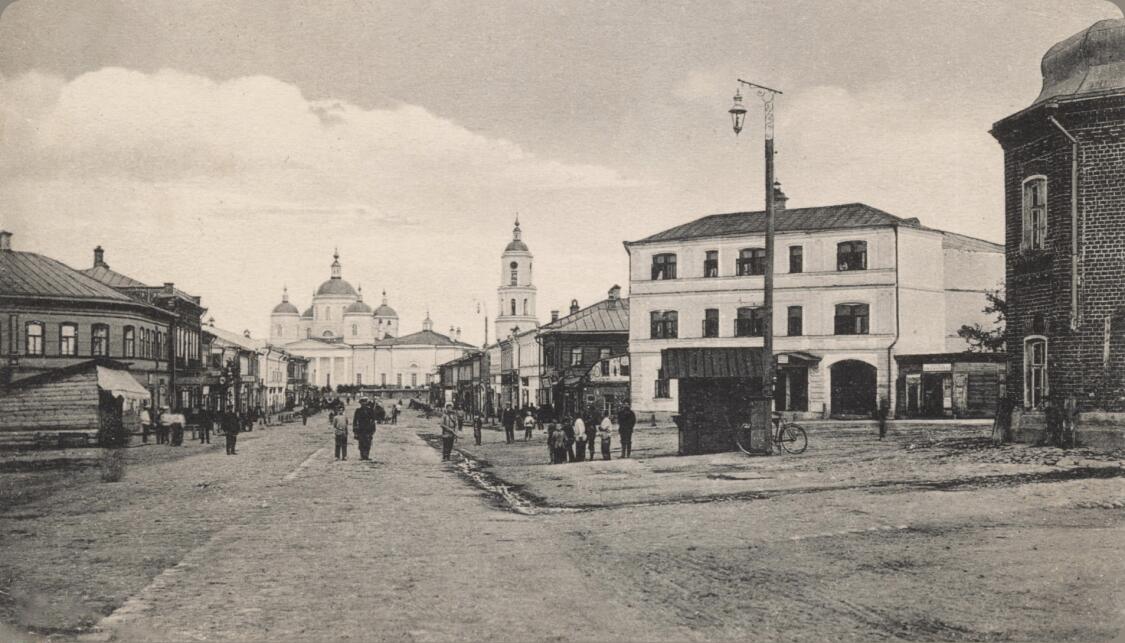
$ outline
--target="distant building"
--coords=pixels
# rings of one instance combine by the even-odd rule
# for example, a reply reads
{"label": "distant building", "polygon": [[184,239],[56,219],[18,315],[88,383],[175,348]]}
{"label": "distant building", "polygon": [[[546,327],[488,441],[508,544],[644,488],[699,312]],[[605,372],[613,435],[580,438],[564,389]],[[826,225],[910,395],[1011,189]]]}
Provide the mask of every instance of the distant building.
{"label": "distant building", "polygon": [[1081,439],[1122,444],[1125,424],[1125,189],[1125,19],[1103,20],[1051,47],[1042,58],[1043,83],[1041,93],[1030,106],[997,122],[991,132],[1005,150],[1005,195],[1008,370],[1010,389],[1019,407],[1014,425],[1016,439],[1032,441],[1042,438],[1046,427],[1044,408],[1049,400],[1060,406],[1072,402],[1081,413]]}
{"label": "distant building", "polygon": [[582,309],[574,301],[568,315],[559,318],[556,312],[552,313],[552,321],[539,329],[539,342],[542,347],[541,404],[551,404],[557,413],[572,415],[590,409],[615,412],[629,397],[630,372],[629,351],[629,300],[621,297],[621,288],[615,285],[609,290],[607,299]]}
{"label": "distant building", "polygon": [[[916,219],[903,219],[861,203],[807,208],[785,208],[786,198],[779,192],[775,252],[774,349],[778,369],[775,408],[806,417],[871,417],[882,398],[894,405],[898,383],[895,355],[960,352],[968,348],[955,331],[963,324],[979,321],[984,324],[985,291],[998,288],[1003,280],[1003,248],[997,244],[924,226]],[[663,418],[679,413],[683,404],[714,405],[703,398],[689,402],[680,400],[681,379],[704,377],[729,381],[735,390],[760,389],[760,357],[755,356],[763,343],[763,275],[765,271],[765,214],[761,211],[711,215],[624,245],[630,255],[630,333],[631,399],[635,411]],[[705,396],[721,389],[717,385],[692,387]]]}

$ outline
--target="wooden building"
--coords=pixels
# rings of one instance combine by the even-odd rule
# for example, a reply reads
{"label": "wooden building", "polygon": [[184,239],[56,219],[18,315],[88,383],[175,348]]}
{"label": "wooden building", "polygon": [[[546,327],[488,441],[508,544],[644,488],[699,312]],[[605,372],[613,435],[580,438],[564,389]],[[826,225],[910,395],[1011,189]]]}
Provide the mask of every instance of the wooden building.
{"label": "wooden building", "polygon": [[1003,353],[970,353],[942,354],[900,355],[895,357],[898,368],[899,380],[897,389],[896,416],[910,418],[987,418],[995,416],[999,399],[1004,395],[1007,355]]}

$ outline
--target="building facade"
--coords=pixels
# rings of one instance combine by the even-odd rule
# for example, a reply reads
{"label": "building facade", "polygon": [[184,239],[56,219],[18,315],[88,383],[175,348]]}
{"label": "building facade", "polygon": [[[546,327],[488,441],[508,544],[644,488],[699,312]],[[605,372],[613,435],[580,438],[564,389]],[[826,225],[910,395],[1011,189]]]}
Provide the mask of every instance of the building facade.
{"label": "building facade", "polygon": [[1014,426],[1016,440],[1036,441],[1045,437],[1045,405],[1072,406],[1081,414],[1079,424],[1088,442],[1103,439],[1120,444],[1125,410],[1125,195],[1121,188],[1125,164],[1125,19],[1101,21],[1051,47],[1042,58],[1043,86],[1032,105],[997,122],[991,131],[1004,150],[1005,166],[1008,379],[1017,410]]}
{"label": "building facade", "polygon": [[[956,331],[962,324],[987,321],[983,312],[986,291],[998,289],[1003,279],[1003,248],[996,244],[922,226],[917,219],[903,219],[860,203],[787,210],[784,195],[778,195],[774,304],[772,322],[777,373],[775,408],[802,417],[870,417],[883,399],[893,407],[896,383],[895,355],[959,352],[967,347]],[[762,211],[708,216],[625,245],[630,257],[630,332],[631,398],[635,411],[662,419],[679,412],[678,380],[665,375],[667,350],[695,352],[702,359],[723,358],[735,351],[762,347],[765,256],[765,216]]]}

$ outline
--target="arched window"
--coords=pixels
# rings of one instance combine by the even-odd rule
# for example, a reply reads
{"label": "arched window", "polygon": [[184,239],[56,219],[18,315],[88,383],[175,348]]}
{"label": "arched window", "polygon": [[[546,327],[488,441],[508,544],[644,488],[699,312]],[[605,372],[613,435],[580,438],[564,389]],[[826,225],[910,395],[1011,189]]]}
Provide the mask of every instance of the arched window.
{"label": "arched window", "polygon": [[72,356],[77,355],[78,341],[78,330],[76,325],[72,323],[62,323],[59,328],[59,351],[60,355]]}
{"label": "arched window", "polygon": [[740,250],[739,256],[737,261],[736,272],[737,276],[761,275],[765,275],[766,265],[766,253],[765,249],[759,248],[748,248]]}
{"label": "arched window", "polygon": [[529,311],[529,303],[528,299],[525,298],[523,301],[523,315],[526,316],[530,314]]}
{"label": "arched window", "polygon": [[514,261],[510,263],[510,286],[518,286],[518,262]]}
{"label": "arched window", "polygon": [[358,325],[353,323],[352,328],[352,335],[357,337],[358,333]]}
{"label": "arched window", "polygon": [[44,355],[44,332],[45,330],[43,322],[28,322],[25,327],[25,333],[26,337],[25,346],[25,351],[27,355]]}
{"label": "arched window", "polygon": [[327,320],[331,320],[332,318],[331,311],[331,307],[326,306],[324,309],[325,315],[325,319]]}
{"label": "arched window", "polygon": [[516,301],[513,297],[513,299],[511,299],[510,304],[511,315],[514,316],[517,314]]}
{"label": "arched window", "polygon": [[136,330],[131,326],[126,326],[124,330],[122,330],[122,354],[128,357],[137,357],[137,347]]}
{"label": "arched window", "polygon": [[104,324],[93,324],[91,334],[91,356],[108,356],[109,350],[109,327]]}
{"label": "arched window", "polygon": [[1049,392],[1047,362],[1047,338],[1040,336],[1032,336],[1024,339],[1024,403],[1027,408],[1038,408],[1042,406],[1046,399]]}
{"label": "arched window", "polygon": [[1046,246],[1047,220],[1047,182],[1046,177],[1039,175],[1027,178],[1022,184],[1022,226],[1021,251],[1043,250]]}

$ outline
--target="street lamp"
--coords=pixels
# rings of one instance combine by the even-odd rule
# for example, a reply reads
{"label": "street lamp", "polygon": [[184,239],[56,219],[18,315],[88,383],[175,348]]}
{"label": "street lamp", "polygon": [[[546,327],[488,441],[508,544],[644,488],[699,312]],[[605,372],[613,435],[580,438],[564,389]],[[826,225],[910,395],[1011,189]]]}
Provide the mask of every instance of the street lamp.
{"label": "street lamp", "polygon": [[771,438],[772,415],[774,392],[775,367],[773,351],[773,298],[775,225],[774,130],[774,99],[781,91],[737,78],[739,84],[729,111],[736,136],[742,131],[747,110],[742,103],[741,85],[754,90],[762,101],[764,109],[765,198],[766,226],[766,263],[764,276],[763,333],[762,369],[764,377],[762,395],[767,398],[766,407],[770,412],[765,424],[766,428],[764,444],[767,452],[772,451]]}

